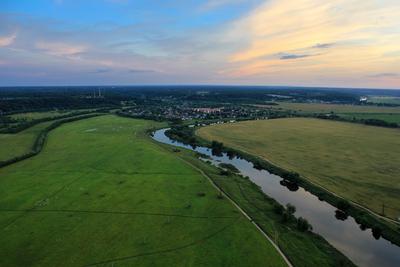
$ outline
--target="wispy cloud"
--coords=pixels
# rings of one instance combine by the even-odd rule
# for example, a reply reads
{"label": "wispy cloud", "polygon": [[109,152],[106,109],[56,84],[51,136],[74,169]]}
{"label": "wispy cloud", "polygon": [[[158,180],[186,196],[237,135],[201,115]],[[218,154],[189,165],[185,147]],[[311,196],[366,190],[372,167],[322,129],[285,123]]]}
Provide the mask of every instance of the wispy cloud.
{"label": "wispy cloud", "polygon": [[311,47],[313,48],[320,49],[324,49],[333,47],[336,44],[332,43],[319,43]]}
{"label": "wispy cloud", "polygon": [[80,3],[73,1],[45,0],[37,5],[41,11],[22,10],[20,4],[15,4],[16,13],[0,12],[0,84],[7,80],[30,82],[35,81],[33,74],[30,79],[21,79],[29,73],[40,73],[41,81],[68,83],[73,79],[80,84],[93,82],[116,83],[232,83],[312,85],[383,87],[399,87],[399,76],[393,74],[400,73],[400,7],[397,0],[334,0],[330,1],[310,0],[263,0],[209,0],[200,5],[198,1],[160,1],[155,8],[152,1],[113,0],[87,1]]}
{"label": "wispy cloud", "polygon": [[89,72],[93,74],[98,74],[107,73],[112,71],[112,69],[106,68],[101,68],[99,69],[94,70],[96,71]]}
{"label": "wispy cloud", "polygon": [[[398,56],[389,57],[384,55],[391,51],[398,51],[400,44],[400,5],[391,0],[376,1],[370,0],[338,0],[322,2],[318,0],[298,0],[295,4],[290,0],[271,0],[266,2],[234,24],[226,33],[226,37],[242,43],[241,47],[228,58],[230,65],[223,70],[225,76],[235,79],[267,80],[272,83],[279,83],[283,77],[292,83],[323,82],[340,86],[349,83],[366,86],[372,86],[371,81],[362,80],[367,74],[378,70],[382,73],[396,72],[400,71],[400,62]],[[283,55],[280,51],[287,51]]]}
{"label": "wispy cloud", "polygon": [[0,47],[3,47],[11,45],[14,41],[16,39],[17,35],[18,34],[14,33],[13,34],[5,36],[0,36]]}
{"label": "wispy cloud", "polygon": [[400,77],[400,75],[398,73],[386,72],[384,73],[380,73],[369,75],[368,76],[368,77],[375,78],[383,78],[390,77],[388,78],[393,77],[391,78],[396,77]]}
{"label": "wispy cloud", "polygon": [[41,50],[50,55],[59,56],[76,56],[86,51],[87,47],[83,45],[71,44],[59,42],[39,41],[34,45],[37,49]]}
{"label": "wispy cloud", "polygon": [[129,69],[128,71],[129,73],[138,74],[154,73],[157,72],[153,70],[139,69]]}
{"label": "wispy cloud", "polygon": [[227,5],[230,5],[242,3],[246,2],[246,0],[207,0],[200,8],[201,11],[207,11],[219,8],[220,7]]}
{"label": "wispy cloud", "polygon": [[299,59],[309,57],[313,55],[303,54],[282,54],[280,57],[281,61],[282,60]]}

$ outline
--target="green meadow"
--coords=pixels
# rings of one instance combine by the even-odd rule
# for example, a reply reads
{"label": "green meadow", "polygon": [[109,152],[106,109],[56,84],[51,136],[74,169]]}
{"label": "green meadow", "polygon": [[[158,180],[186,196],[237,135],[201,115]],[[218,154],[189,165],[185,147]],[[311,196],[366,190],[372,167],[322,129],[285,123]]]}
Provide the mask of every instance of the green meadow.
{"label": "green meadow", "polygon": [[[50,132],[44,148],[38,155],[0,169],[0,229],[1,233],[0,256],[0,266],[285,266],[284,261],[273,247],[243,215],[226,199],[222,199],[206,178],[171,151],[151,140],[145,132],[150,128],[164,126],[153,121],[136,120],[108,115],[67,123]],[[9,146],[1,150],[11,149],[15,146]]]}
{"label": "green meadow", "polygon": [[29,128],[14,134],[0,134],[0,161],[4,161],[23,154],[27,153],[31,150],[34,143],[37,137],[40,133],[42,131],[53,122],[49,121],[47,122],[39,123]]}
{"label": "green meadow", "polygon": [[379,214],[383,212],[388,217],[397,219],[400,215],[400,176],[400,130],[342,122],[303,118],[291,118],[260,121],[251,121],[211,126],[201,128],[196,132],[199,136],[208,140],[217,140],[230,147],[259,156],[285,169],[297,172],[304,176],[311,181],[345,198],[351,200],[371,209]]}

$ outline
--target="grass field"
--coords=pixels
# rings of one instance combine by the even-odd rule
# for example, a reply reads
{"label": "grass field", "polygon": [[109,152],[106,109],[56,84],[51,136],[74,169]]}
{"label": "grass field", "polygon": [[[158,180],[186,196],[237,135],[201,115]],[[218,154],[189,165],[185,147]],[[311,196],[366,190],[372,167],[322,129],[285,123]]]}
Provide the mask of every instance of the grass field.
{"label": "grass field", "polygon": [[12,134],[0,134],[0,161],[4,161],[9,159],[26,153],[30,151],[34,143],[36,138],[40,132],[53,122],[49,121],[50,122],[46,122],[40,123],[18,133]]}
{"label": "grass field", "polygon": [[301,267],[320,267],[355,266],[351,261],[333,247],[325,240],[319,236],[311,232],[302,232],[297,229],[295,222],[283,222],[281,215],[276,213],[276,201],[265,195],[260,188],[248,179],[238,175],[232,174],[227,176],[221,175],[219,170],[201,160],[196,159],[193,155],[183,150],[177,154],[186,161],[199,168],[204,172],[245,211],[274,241],[284,252],[294,266]]}
{"label": "grass field", "polygon": [[218,199],[218,193],[200,173],[182,161],[170,151],[162,148],[147,137],[144,130],[161,125],[155,122],[122,118],[110,115],[65,124],[52,131],[43,151],[37,156],[0,169],[0,223],[1,227],[0,266],[114,266],[161,266],[285,266],[284,261],[268,241],[226,199]]}
{"label": "grass field", "polygon": [[385,207],[385,215],[397,219],[400,215],[400,176],[400,131],[396,129],[391,129],[341,122],[301,118],[292,118],[261,121],[251,121],[232,124],[217,125],[201,128],[196,132],[202,138],[221,141],[227,146],[260,156],[283,168],[297,172],[305,176],[310,180],[346,198],[359,203],[381,214],[383,203]]}

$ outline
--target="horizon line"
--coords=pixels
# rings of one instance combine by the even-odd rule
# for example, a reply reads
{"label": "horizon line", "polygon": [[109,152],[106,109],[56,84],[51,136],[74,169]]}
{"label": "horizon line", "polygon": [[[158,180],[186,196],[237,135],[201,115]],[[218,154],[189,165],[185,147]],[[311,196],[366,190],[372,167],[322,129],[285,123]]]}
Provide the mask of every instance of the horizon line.
{"label": "horizon line", "polygon": [[398,88],[389,88],[367,87],[351,87],[337,86],[339,87],[333,86],[316,86],[294,85],[249,85],[227,84],[142,84],[120,85],[97,85],[94,84],[90,85],[0,85],[0,88],[21,88],[25,87],[32,88],[37,88],[44,87],[42,88],[60,87],[64,87],[62,88],[69,87],[157,87],[155,86],[162,87],[186,87],[184,86],[200,87],[204,86],[209,87],[256,87],[265,88],[270,87],[268,88],[274,87],[282,89],[298,88],[313,89],[340,89],[363,90],[390,90],[399,91],[400,87]]}

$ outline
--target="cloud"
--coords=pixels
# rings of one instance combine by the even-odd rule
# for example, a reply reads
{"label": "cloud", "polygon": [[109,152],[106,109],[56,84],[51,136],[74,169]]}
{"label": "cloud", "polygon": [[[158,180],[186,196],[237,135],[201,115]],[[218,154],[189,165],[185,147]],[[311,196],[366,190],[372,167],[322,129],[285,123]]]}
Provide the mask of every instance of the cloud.
{"label": "cloud", "polygon": [[76,56],[86,51],[87,50],[86,46],[73,44],[64,43],[60,42],[38,41],[35,45],[36,48],[50,55],[63,57],[68,56]]}
{"label": "cloud", "polygon": [[107,73],[112,71],[112,69],[104,68],[100,68],[102,69],[98,69],[92,72],[89,72],[93,74],[98,74]]}
{"label": "cloud", "polygon": [[249,0],[209,0],[204,4],[200,7],[201,12],[202,11],[208,11],[219,8],[226,5],[230,5],[244,3]]}
{"label": "cloud", "polygon": [[[391,51],[397,51],[400,44],[400,6],[395,1],[387,0],[380,1],[366,0],[340,0],[330,1],[308,0],[298,0],[295,5],[292,0],[269,0],[264,3],[245,16],[233,23],[222,38],[242,44],[227,58],[229,64],[220,72],[223,76],[238,80],[265,81],[269,83],[281,83],[282,79],[291,84],[323,83],[333,85],[357,84],[357,86],[377,86],[371,82],[360,78],[379,70],[383,72],[400,72],[400,62],[398,56],[384,56]],[[382,79],[382,87],[393,86],[393,84],[384,84]]]}
{"label": "cloud", "polygon": [[[90,12],[87,7],[104,4],[111,11],[93,24],[91,19],[56,17],[43,13],[32,16],[29,10],[22,14],[7,14],[0,11],[0,50],[1,65],[0,82],[4,84],[5,73],[18,72],[15,81],[36,81],[22,79],[27,72],[47,72],[46,81],[62,82],[91,83],[185,83],[229,83],[313,85],[366,86],[398,87],[398,80],[387,73],[400,73],[400,19],[400,7],[395,0],[334,0],[330,1],[308,0],[298,0],[295,5],[292,0],[209,0],[201,7],[206,14],[199,12],[198,1],[160,1],[161,7],[172,8],[174,12],[155,10],[145,4],[124,20],[114,19],[134,8],[122,9],[118,2],[130,4],[137,1],[104,0],[82,6],[82,12]],[[375,73],[387,79],[367,79],[368,75]],[[104,75],[88,75],[88,73],[108,73]],[[14,37],[10,33],[18,30]],[[206,20],[216,23],[202,23]],[[176,11],[180,11],[179,16],[175,16]],[[228,15],[229,19],[221,19]]]}
{"label": "cloud", "polygon": [[335,45],[334,43],[319,43],[313,46],[312,47],[312,48],[323,49],[329,48]]}
{"label": "cloud", "polygon": [[386,72],[384,73],[379,73],[367,76],[373,78],[378,78],[393,77],[400,77],[400,75],[397,73]]}
{"label": "cloud", "polygon": [[150,73],[154,73],[157,71],[152,70],[140,69],[129,69],[128,71],[129,73],[140,74]]}
{"label": "cloud", "polygon": [[0,47],[5,47],[10,45],[13,44],[17,36],[17,34],[15,33],[12,34],[7,36],[0,37]]}
{"label": "cloud", "polygon": [[284,54],[280,56],[280,59],[283,60],[298,59],[304,58],[312,56],[313,55],[301,54]]}

